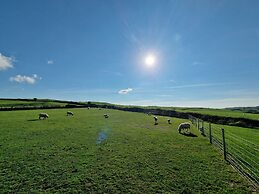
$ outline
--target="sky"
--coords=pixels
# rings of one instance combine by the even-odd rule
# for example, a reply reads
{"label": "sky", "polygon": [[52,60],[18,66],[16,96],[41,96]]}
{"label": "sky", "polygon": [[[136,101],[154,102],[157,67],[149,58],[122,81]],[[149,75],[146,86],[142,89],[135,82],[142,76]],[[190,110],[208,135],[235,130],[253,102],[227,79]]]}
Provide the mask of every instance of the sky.
{"label": "sky", "polygon": [[253,0],[122,0],[22,0],[1,0],[0,5],[0,98],[45,98],[80,101],[100,101],[120,104],[195,107],[212,107],[216,108],[240,106],[259,106],[259,0]]}

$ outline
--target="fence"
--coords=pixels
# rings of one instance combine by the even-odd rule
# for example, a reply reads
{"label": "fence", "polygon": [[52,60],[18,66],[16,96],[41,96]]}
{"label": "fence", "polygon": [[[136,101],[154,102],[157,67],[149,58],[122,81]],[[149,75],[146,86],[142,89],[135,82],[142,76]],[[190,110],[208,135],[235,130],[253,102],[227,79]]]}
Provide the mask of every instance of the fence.
{"label": "fence", "polygon": [[228,130],[225,130],[216,125],[212,125],[211,123],[207,123],[200,119],[196,118],[190,115],[189,118],[194,125],[195,125],[202,135],[208,138],[211,144],[215,145],[223,154],[225,160],[231,164],[239,173],[249,180],[258,192],[259,188],[259,144],[243,138],[232,132]]}

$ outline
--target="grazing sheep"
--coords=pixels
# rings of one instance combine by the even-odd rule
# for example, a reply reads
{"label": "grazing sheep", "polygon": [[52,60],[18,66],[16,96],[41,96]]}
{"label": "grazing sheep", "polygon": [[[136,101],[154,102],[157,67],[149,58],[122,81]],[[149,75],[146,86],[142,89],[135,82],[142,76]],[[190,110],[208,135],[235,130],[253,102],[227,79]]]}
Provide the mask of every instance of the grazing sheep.
{"label": "grazing sheep", "polygon": [[40,113],[39,115],[39,119],[44,119],[49,118],[49,115],[46,113]]}
{"label": "grazing sheep", "polygon": [[167,119],[169,125],[170,123],[171,125],[171,120],[169,119]]}
{"label": "grazing sheep", "polygon": [[73,116],[74,115],[73,112],[69,111],[67,111],[67,116]]}
{"label": "grazing sheep", "polygon": [[109,118],[109,115],[108,114],[104,114],[104,116],[105,118]]}
{"label": "grazing sheep", "polygon": [[188,130],[190,129],[190,123],[186,122],[185,123],[181,123],[178,127],[179,134],[180,132],[181,134],[181,130],[185,130],[183,129]]}
{"label": "grazing sheep", "polygon": [[158,123],[158,119],[155,115],[154,117],[155,123],[156,126]]}

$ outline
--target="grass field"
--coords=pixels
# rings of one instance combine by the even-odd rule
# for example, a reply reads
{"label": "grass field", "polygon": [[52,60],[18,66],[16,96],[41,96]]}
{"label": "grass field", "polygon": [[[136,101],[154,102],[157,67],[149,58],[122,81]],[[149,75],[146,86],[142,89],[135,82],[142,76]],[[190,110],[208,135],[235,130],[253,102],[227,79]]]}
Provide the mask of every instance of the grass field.
{"label": "grass field", "polygon": [[0,108],[3,107],[36,107],[57,106],[64,106],[68,104],[66,103],[56,102],[49,100],[41,100],[33,101],[17,100],[6,100],[0,99]]}
{"label": "grass field", "polygon": [[178,112],[198,113],[201,114],[215,116],[229,117],[238,118],[246,118],[255,120],[259,120],[259,114],[249,113],[243,112],[239,110],[226,109],[222,109],[204,108],[191,108],[185,107],[187,108],[181,107],[158,107],[154,106],[154,107],[151,106],[147,108],[159,108],[167,110],[174,110]]}
{"label": "grass field", "polygon": [[238,118],[246,118],[255,120],[259,120],[259,114],[245,113],[238,110],[221,109],[217,109],[201,108],[175,108],[176,111],[181,112],[190,112],[203,114],[217,116],[229,117]]}
{"label": "grass field", "polygon": [[[223,159],[221,155],[215,147],[210,145],[207,139],[199,135],[194,126],[191,131],[199,137],[192,137],[181,135],[176,130],[178,124],[185,120],[173,119],[173,125],[167,124],[166,117],[159,117],[159,125],[154,125],[152,117],[145,114],[118,111],[114,110],[82,109],[73,109],[75,117],[66,117],[66,110],[53,109],[45,111],[51,116],[47,120],[38,120],[38,113],[45,110],[16,111],[0,112],[0,193],[41,192],[58,192],[62,193],[67,192],[75,193],[79,192],[92,193],[250,193],[248,183],[241,177]],[[107,119],[102,118],[104,113],[108,113],[111,117]]]}
{"label": "grass field", "polygon": [[[236,162],[238,162],[239,166],[247,173],[251,175],[256,180],[255,182],[259,183],[259,162],[258,164],[259,158],[259,133],[258,129],[255,129],[238,127],[222,125],[213,124],[211,125],[212,131],[212,136],[221,142],[222,142],[222,130],[220,129],[224,128],[225,132],[225,138],[227,151],[231,156],[235,157]],[[204,125],[206,131],[208,136],[208,131],[209,127],[207,122]]]}
{"label": "grass field", "polygon": [[[149,107],[143,107],[141,108],[153,109],[157,109],[174,110],[178,112],[198,113],[201,114],[215,116],[229,117],[240,118],[246,118],[255,120],[259,120],[259,114],[242,112],[242,107],[240,110],[224,109],[201,108],[190,108],[170,107],[169,107],[147,106]],[[58,102],[54,100],[48,99],[39,99],[36,101],[13,100],[8,100],[0,99],[0,108],[3,107],[18,107],[39,106],[43,107],[50,106],[65,106],[70,103],[69,102],[68,100],[67,103],[63,102]],[[122,107],[127,107],[127,106],[111,104],[103,102],[91,102],[92,104],[99,105],[112,105]],[[81,103],[86,105],[88,103],[86,102],[81,102]],[[136,107],[142,107],[140,106],[133,106]],[[247,109],[243,108],[245,110]]]}

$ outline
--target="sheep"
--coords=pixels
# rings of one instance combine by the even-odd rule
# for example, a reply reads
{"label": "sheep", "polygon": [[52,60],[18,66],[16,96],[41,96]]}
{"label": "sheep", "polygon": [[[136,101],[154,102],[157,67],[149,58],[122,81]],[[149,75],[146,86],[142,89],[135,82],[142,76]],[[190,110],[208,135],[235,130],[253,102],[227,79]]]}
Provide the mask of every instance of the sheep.
{"label": "sheep", "polygon": [[49,115],[46,113],[40,113],[39,115],[39,119],[43,118],[44,119],[49,118]]}
{"label": "sheep", "polygon": [[154,117],[155,123],[156,126],[158,123],[158,119],[155,115]]}
{"label": "sheep", "polygon": [[169,119],[167,119],[168,124],[171,124],[171,120]]}
{"label": "sheep", "polygon": [[104,118],[109,118],[109,115],[108,114],[104,114]]}
{"label": "sheep", "polygon": [[67,111],[67,116],[73,116],[74,115],[73,112],[69,111]]}
{"label": "sheep", "polygon": [[178,132],[181,133],[181,130],[185,129],[188,130],[190,129],[190,123],[186,122],[185,123],[181,123],[178,127]]}

